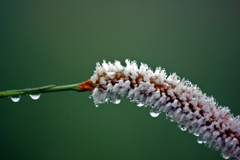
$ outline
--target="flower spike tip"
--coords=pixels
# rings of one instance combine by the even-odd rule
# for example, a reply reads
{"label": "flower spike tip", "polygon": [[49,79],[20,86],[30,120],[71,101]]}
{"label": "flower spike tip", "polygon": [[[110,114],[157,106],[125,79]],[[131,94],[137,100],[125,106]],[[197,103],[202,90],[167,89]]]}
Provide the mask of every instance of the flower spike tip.
{"label": "flower spike tip", "polygon": [[94,87],[92,95],[95,105],[97,106],[110,100],[112,102],[116,104],[120,103],[121,98],[126,97],[128,98],[139,107],[150,107],[150,113],[152,117],[157,117],[162,112],[166,112],[166,115],[179,124],[180,128],[184,131],[188,128],[190,133],[191,133],[198,137],[198,143],[204,143],[216,150],[222,150],[222,155],[224,159],[232,158],[240,160],[240,123],[239,116],[233,117],[228,107],[223,107],[218,105],[213,97],[209,97],[202,93],[202,92],[197,85],[193,85],[190,81],[179,79],[181,78],[174,73],[168,76],[167,75],[165,69],[160,67],[153,71],[149,69],[147,64],[142,63],[139,69],[135,61],[131,61],[127,59],[125,68],[118,60],[113,63],[103,61],[101,66],[98,62],[91,80]]}

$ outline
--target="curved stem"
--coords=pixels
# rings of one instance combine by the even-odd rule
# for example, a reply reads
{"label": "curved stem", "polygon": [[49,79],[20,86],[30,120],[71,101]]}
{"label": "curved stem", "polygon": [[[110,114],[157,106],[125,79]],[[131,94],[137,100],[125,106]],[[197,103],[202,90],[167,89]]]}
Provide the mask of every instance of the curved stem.
{"label": "curved stem", "polygon": [[12,96],[24,95],[31,94],[45,93],[52,92],[66,91],[73,90],[81,92],[84,91],[89,91],[93,90],[96,86],[97,85],[92,84],[91,80],[88,80],[88,81],[81,83],[66,85],[59,86],[53,85],[44,86],[35,88],[31,88],[15,90],[1,91],[0,94],[0,98],[2,98]]}

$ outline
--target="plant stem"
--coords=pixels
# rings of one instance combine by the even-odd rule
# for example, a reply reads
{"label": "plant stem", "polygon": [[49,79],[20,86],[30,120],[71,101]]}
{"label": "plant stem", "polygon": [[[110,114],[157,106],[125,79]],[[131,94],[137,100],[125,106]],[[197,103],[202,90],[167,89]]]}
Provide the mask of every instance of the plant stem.
{"label": "plant stem", "polygon": [[34,88],[30,88],[24,89],[15,90],[1,91],[0,94],[0,98],[2,98],[12,96],[24,95],[31,94],[46,93],[51,92],[68,91],[73,91],[73,90],[81,92],[85,91],[89,91],[93,90],[96,86],[97,85],[92,84],[91,80],[88,80],[88,81],[81,83],[66,85],[59,86],[51,85]]}

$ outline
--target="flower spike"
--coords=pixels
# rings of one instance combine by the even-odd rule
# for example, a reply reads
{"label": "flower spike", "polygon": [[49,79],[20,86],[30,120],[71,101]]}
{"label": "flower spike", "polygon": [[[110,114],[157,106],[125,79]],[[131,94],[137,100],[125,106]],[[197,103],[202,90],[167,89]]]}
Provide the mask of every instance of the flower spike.
{"label": "flower spike", "polygon": [[131,61],[127,59],[126,61],[126,67],[122,66],[118,60],[113,63],[103,61],[102,65],[97,63],[96,69],[90,81],[96,86],[93,91],[92,95],[95,105],[97,106],[110,100],[112,102],[116,104],[120,103],[121,98],[126,97],[128,98],[138,106],[150,107],[150,112],[151,116],[156,117],[162,112],[166,112],[166,115],[179,124],[180,128],[184,131],[188,128],[190,133],[192,133],[196,136],[198,136],[198,143],[206,143],[215,150],[222,150],[222,154],[223,158],[227,159],[231,157],[240,160],[240,123],[239,116],[233,117],[228,107],[223,107],[218,105],[213,97],[207,97],[205,93],[204,95],[197,85],[193,85],[189,80],[182,80],[174,73],[168,76],[167,75],[165,69],[160,67],[156,68],[155,72],[148,68],[148,64],[141,63],[139,70],[135,61]]}

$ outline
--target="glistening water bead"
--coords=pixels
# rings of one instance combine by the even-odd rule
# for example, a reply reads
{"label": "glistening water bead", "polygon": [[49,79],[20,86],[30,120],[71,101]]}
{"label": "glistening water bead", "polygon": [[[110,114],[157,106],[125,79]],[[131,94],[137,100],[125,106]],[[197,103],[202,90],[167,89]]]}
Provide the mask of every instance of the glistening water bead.
{"label": "glistening water bead", "polygon": [[145,64],[142,63],[139,69],[135,61],[130,62],[127,58],[126,62],[126,66],[122,66],[119,61],[115,61],[113,64],[104,60],[101,66],[98,62],[91,80],[92,84],[96,86],[93,91],[92,95],[95,105],[97,106],[106,102],[105,98],[116,104],[120,103],[121,98],[126,97],[138,106],[151,107],[150,115],[153,117],[157,117],[161,112],[165,112],[167,117],[170,117],[170,119],[185,127],[180,127],[183,131],[189,128],[189,132],[197,136],[199,136],[198,143],[204,143],[216,150],[222,149],[222,153],[223,158],[231,157],[240,160],[240,120],[239,116],[233,117],[228,107],[223,107],[218,105],[213,97],[209,97],[199,89],[198,85],[193,85],[190,81],[183,79],[182,80],[174,73],[167,76],[165,69],[158,67],[153,71]]}
{"label": "glistening water bead", "polygon": [[229,159],[231,157],[229,155],[222,153],[221,154],[224,159]]}
{"label": "glistening water bead", "polygon": [[40,98],[41,94],[42,93],[37,93],[33,94],[28,95],[34,100],[38,100]]}
{"label": "glistening water bead", "polygon": [[158,117],[159,113],[156,113],[152,111],[150,111],[150,115],[153,117]]}
{"label": "glistening water bead", "polygon": [[188,128],[183,125],[178,125],[178,126],[182,131],[186,131],[187,129]]}
{"label": "glistening water bead", "polygon": [[201,144],[204,142],[200,139],[197,139],[197,141],[200,145]]}
{"label": "glistening water bead", "polygon": [[[113,100],[109,101],[115,104],[119,104],[121,101],[121,99],[111,99]],[[106,103],[106,100],[105,101]]]}
{"label": "glistening water bead", "polygon": [[138,107],[140,107],[144,106],[144,103],[140,102],[138,102],[136,103]]}
{"label": "glistening water bead", "polygon": [[11,96],[11,100],[14,102],[19,102],[21,97],[22,96],[18,95],[16,96]]}

